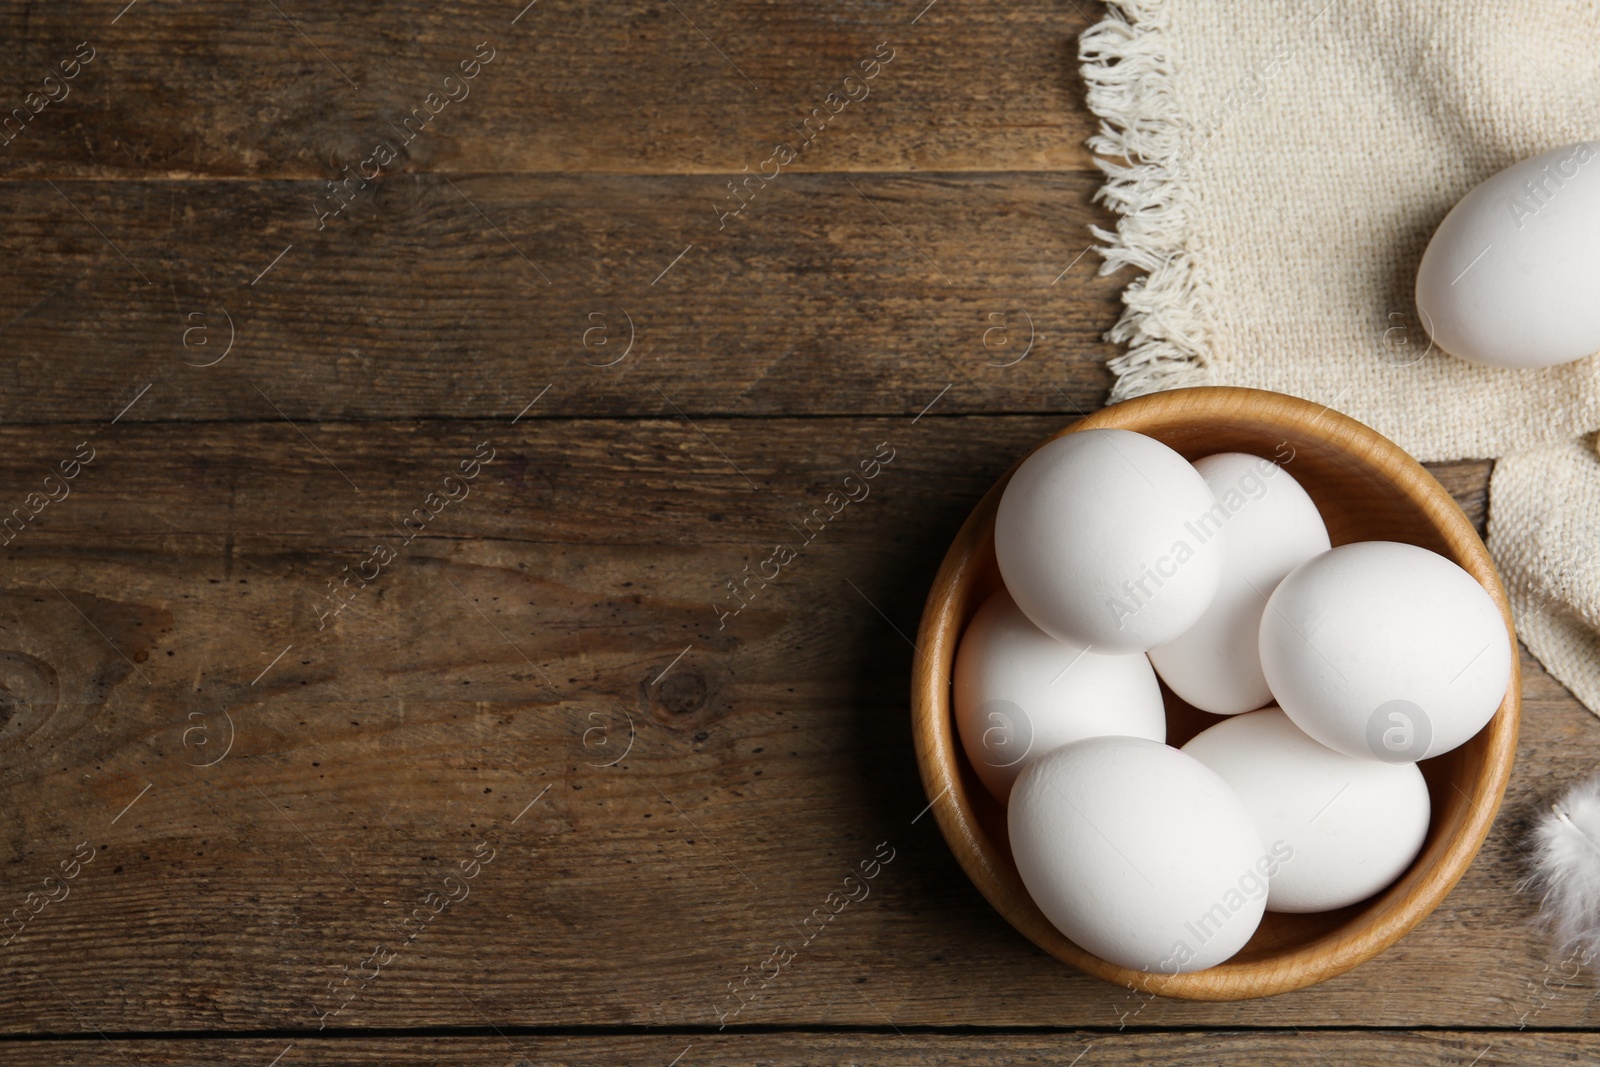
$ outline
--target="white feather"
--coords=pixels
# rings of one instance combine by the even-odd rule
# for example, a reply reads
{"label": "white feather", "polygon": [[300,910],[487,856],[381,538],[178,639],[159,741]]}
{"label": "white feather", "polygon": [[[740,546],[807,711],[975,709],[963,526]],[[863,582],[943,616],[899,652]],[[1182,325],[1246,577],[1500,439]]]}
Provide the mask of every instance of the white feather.
{"label": "white feather", "polygon": [[1600,954],[1600,773],[1572,787],[1540,820],[1534,833],[1531,886],[1543,895],[1540,918],[1557,939],[1561,953],[1580,952],[1585,965]]}

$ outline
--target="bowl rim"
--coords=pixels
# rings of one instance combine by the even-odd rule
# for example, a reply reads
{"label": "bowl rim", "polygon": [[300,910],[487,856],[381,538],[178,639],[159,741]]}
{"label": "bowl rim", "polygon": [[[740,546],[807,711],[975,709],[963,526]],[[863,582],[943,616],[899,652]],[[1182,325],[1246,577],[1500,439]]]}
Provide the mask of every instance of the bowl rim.
{"label": "bowl rim", "polygon": [[1521,693],[1520,657],[1509,601],[1485,544],[1448,491],[1408,453],[1372,428],[1334,410],[1288,394],[1238,387],[1203,386],[1164,391],[1106,406],[1062,428],[1028,451],[1079,430],[1109,428],[1135,430],[1157,423],[1230,415],[1293,424],[1296,431],[1388,470],[1448,546],[1450,556],[1486,588],[1502,614],[1512,652],[1507,692],[1497,711],[1475,738],[1487,741],[1481,764],[1473,771],[1466,818],[1410,891],[1303,945],[1280,954],[1175,975],[1122,968],[1083,949],[1062,935],[1033,904],[1002,847],[988,837],[967,800],[961,771],[965,762],[951,707],[950,678],[963,620],[960,614],[971,575],[993,550],[993,519],[1000,496],[1025,455],[994,483],[965,520],[936,572],[919,625],[912,672],[912,724],[917,762],[928,804],[948,845],[970,880],[1010,924],[1040,948],[1090,974],[1129,988],[1177,999],[1219,1001],[1268,996],[1308,987],[1346,972],[1388,948],[1425,919],[1460,881],[1489,833],[1509,780],[1519,732]]}

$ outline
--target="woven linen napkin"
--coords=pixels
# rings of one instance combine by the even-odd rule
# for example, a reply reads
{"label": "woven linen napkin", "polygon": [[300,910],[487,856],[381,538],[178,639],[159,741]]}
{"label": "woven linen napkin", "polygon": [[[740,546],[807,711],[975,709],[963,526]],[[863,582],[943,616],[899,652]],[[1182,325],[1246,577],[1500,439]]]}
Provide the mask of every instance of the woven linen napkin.
{"label": "woven linen napkin", "polygon": [[1113,360],[1113,401],[1167,388],[1208,384],[1272,389],[1324,403],[1370,425],[1423,461],[1497,457],[1490,489],[1489,546],[1506,582],[1523,640],[1534,655],[1590,709],[1600,713],[1600,468],[1591,432],[1600,427],[1600,355],[1551,369],[1510,371],[1471,366],[1431,346],[1412,299],[1416,269],[1430,236],[1455,202],[1480,181],[1519,160],[1565,144],[1600,138],[1600,2],[1416,0],[1394,5],[1335,0],[1288,4],[1257,0],[1118,0],[1078,41],[1088,106],[1101,122],[1089,144],[1106,179],[1097,197],[1119,215],[1115,232],[1095,227],[1105,274],[1129,265],[1144,273],[1124,291],[1125,312],[1107,337],[1127,349]]}

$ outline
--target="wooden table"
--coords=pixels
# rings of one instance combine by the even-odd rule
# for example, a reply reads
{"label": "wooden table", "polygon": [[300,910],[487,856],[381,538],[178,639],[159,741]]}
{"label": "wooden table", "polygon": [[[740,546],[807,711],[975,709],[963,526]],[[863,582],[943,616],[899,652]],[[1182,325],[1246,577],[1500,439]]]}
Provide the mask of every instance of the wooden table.
{"label": "wooden table", "polygon": [[[804,5],[709,0],[351,5],[108,2],[4,6],[3,107],[25,109],[5,130],[0,303],[0,510],[12,517],[0,590],[0,868],[9,923],[0,955],[0,1059],[9,1064],[1083,1063],[1552,1064],[1599,1056],[1593,981],[1567,976],[1529,925],[1535,902],[1517,892],[1530,818],[1600,757],[1594,720],[1526,655],[1525,725],[1514,783],[1489,844],[1447,903],[1396,948],[1336,981],[1265,1002],[1154,1002],[1075,973],[1025,943],[971,889],[925,811],[908,735],[909,640],[941,552],[980,493],[1031,443],[1104,400],[1106,343],[1128,275],[1100,279],[1086,226],[1099,221],[1074,39],[1098,6],[1019,0],[1002,11],[962,1]],[[858,864],[878,858],[878,877],[790,959],[775,953]],[[1434,468],[1482,526],[1488,464]],[[847,470],[880,460],[868,497],[833,509]]]}

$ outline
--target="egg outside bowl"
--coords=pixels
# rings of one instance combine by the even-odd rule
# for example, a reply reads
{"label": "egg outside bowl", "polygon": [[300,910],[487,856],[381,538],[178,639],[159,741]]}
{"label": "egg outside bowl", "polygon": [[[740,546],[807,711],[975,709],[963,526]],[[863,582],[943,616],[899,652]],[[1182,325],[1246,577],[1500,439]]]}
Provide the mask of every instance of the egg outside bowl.
{"label": "egg outside bowl", "polygon": [[[1372,429],[1332,410],[1286,395],[1249,389],[1208,387],[1167,391],[1103,408],[1054,436],[1090,429],[1120,428],[1153,436],[1190,459],[1235,450],[1278,459],[1307,491],[1323,514],[1333,545],[1376,539],[1407,542],[1433,550],[1460,564],[1485,587],[1501,611],[1512,653],[1512,672],[1506,695],[1491,721],[1466,744],[1421,764],[1432,802],[1432,821],[1420,855],[1396,882],[1373,898],[1337,911],[1298,915],[1268,913],[1253,937],[1233,959],[1203,970],[1177,975],[1139,971],[1112,964],[1079,947],[1056,929],[1030,899],[1011,857],[1004,807],[984,789],[963,751],[953,716],[949,682],[959,638],[980,605],[1002,584],[994,552],[994,518],[999,499],[1016,466],[992,487],[963,525],[937,573],[920,622],[912,682],[912,720],[919,770],[933,814],[957,859],[980,892],[1018,931],[1056,958],[1119,985],[1183,1000],[1235,1000],[1274,995],[1309,986],[1346,972],[1392,945],[1425,918],[1459,881],[1487,836],[1509,778],[1518,736],[1521,680],[1515,633],[1506,595],[1485,547],[1467,518],[1442,486],[1402,449]],[[1181,744],[1219,717],[1199,713],[1164,688],[1171,744]]]}

